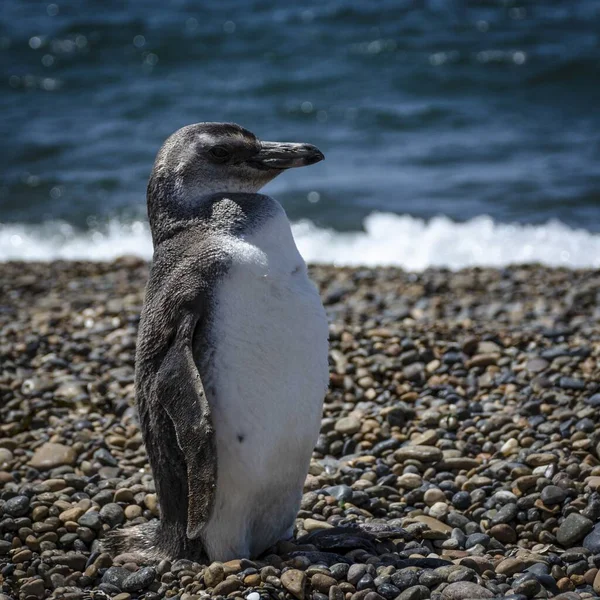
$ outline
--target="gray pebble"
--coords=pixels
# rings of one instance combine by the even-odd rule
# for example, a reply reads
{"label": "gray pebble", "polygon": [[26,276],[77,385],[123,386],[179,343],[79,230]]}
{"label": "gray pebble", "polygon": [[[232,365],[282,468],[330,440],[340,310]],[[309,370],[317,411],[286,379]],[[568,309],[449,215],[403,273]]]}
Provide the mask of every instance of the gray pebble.
{"label": "gray pebble", "polygon": [[79,519],[77,523],[83,527],[86,527],[96,531],[100,530],[102,527],[102,520],[97,512],[92,511],[84,514]]}
{"label": "gray pebble", "polygon": [[29,509],[30,501],[27,496],[19,495],[7,500],[4,506],[4,512],[9,515],[15,517],[20,517],[26,515]]}
{"label": "gray pebble", "polygon": [[442,593],[443,600],[475,600],[491,598],[495,595],[494,594],[482,586],[472,582],[461,581],[461,582],[452,583],[445,588]]}
{"label": "gray pebble", "polygon": [[329,486],[323,490],[325,493],[335,498],[339,501],[349,501],[352,499],[353,489],[346,485]]}
{"label": "gray pebble", "polygon": [[156,570],[152,567],[144,567],[133,573],[122,582],[122,590],[126,592],[135,592],[147,588],[154,580],[156,576]]}
{"label": "gray pebble", "polygon": [[425,600],[430,598],[430,590],[426,587],[422,585],[417,585],[404,591],[396,597],[396,600]]}
{"label": "gray pebble", "polygon": [[482,533],[476,533],[469,535],[467,539],[465,544],[465,548],[468,549],[472,548],[477,545],[481,545],[485,548],[489,545],[490,541],[490,536]]}
{"label": "gray pebble", "polygon": [[561,504],[565,499],[567,495],[565,490],[557,486],[553,485],[549,485],[544,488],[541,493],[541,499],[547,506],[551,506],[557,504]]}
{"label": "gray pebble", "polygon": [[491,520],[492,525],[503,524],[508,524],[512,522],[516,518],[518,511],[517,505],[512,503],[508,503],[501,507]]}
{"label": "gray pebble", "polygon": [[121,567],[117,567],[113,566],[113,567],[108,568],[102,577],[102,583],[108,584],[115,587],[120,591],[122,587],[123,582],[131,575],[131,572]]}
{"label": "gray pebble", "polygon": [[352,564],[349,568],[347,575],[347,580],[355,586],[358,582],[365,574],[367,570],[367,566],[363,564]]}
{"label": "gray pebble", "polygon": [[582,543],[582,546],[589,551],[594,554],[600,554],[600,524],[597,524],[590,533],[586,535]]}
{"label": "gray pebble", "polygon": [[115,503],[108,503],[101,508],[99,512],[99,516],[102,520],[110,526],[115,527],[123,523],[125,519],[123,508]]}
{"label": "gray pebble", "polygon": [[594,525],[592,521],[581,515],[576,513],[571,513],[566,518],[561,525],[560,525],[556,535],[558,542],[564,547],[569,547],[581,540],[593,529]]}

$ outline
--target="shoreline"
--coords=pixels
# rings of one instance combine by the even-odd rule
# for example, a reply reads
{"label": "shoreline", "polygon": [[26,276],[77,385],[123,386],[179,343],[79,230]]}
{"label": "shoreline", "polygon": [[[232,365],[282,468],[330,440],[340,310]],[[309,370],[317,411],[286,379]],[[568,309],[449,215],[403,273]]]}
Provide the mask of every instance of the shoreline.
{"label": "shoreline", "polygon": [[[350,229],[335,230],[331,224],[317,223],[306,218],[290,222],[298,249],[307,262],[376,268],[382,264],[419,272],[431,268],[450,268],[454,270],[478,266],[485,268],[502,268],[512,264],[540,264],[553,267],[580,268],[600,268],[600,236],[598,231],[585,229],[582,224],[570,224],[554,219],[543,222],[504,222],[485,214],[473,215],[463,220],[455,220],[439,214],[426,219],[411,215],[372,211]],[[0,224],[0,261],[13,260],[33,261],[64,260],[111,261],[128,254],[148,261],[152,256],[153,246],[147,221],[112,217],[87,229],[80,229],[62,221],[47,221],[37,224],[14,223]]]}
{"label": "shoreline", "polygon": [[[148,267],[142,259],[124,258],[111,262],[0,262],[0,599],[84,598],[84,590],[102,590],[118,600],[173,598],[195,600],[204,597],[271,597],[324,600],[456,600],[471,598],[596,598],[600,592],[600,384],[600,270],[528,265],[501,268],[429,269],[415,274],[396,268],[309,266],[330,318],[330,389],[296,527],[296,537],[341,522],[380,521],[404,527],[414,539],[381,542],[374,551],[352,550],[333,563],[315,555],[295,556],[296,542],[282,542],[265,558],[204,566],[181,560],[148,568],[125,557],[115,561],[95,549],[104,530],[157,517],[156,501],[133,406],[133,364],[136,332]],[[416,566],[419,558],[441,558],[452,566]]]}

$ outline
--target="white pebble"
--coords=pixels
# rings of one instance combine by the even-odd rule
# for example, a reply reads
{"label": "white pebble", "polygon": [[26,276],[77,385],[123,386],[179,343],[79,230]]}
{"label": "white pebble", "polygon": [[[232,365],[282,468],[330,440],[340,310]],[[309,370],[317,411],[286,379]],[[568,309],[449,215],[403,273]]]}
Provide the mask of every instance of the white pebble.
{"label": "white pebble", "polygon": [[510,438],[503,444],[500,451],[504,456],[508,456],[516,451],[519,446],[518,441],[514,438]]}
{"label": "white pebble", "polygon": [[430,507],[429,514],[430,516],[439,520],[443,519],[448,513],[449,508],[447,504],[443,502],[436,502]]}

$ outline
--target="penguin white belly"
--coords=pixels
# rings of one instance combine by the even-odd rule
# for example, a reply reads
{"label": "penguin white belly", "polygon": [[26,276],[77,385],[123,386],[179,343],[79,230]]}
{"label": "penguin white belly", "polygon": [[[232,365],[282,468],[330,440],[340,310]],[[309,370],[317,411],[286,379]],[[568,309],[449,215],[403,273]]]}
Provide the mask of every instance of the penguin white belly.
{"label": "penguin white belly", "polygon": [[202,541],[211,560],[225,560],[258,554],[279,540],[291,536],[312,451],[317,440],[328,378],[328,327],[325,312],[315,286],[308,278],[306,266],[297,249],[284,211],[280,206],[278,212],[246,238],[224,238],[223,243],[232,261],[227,275],[218,287],[210,330],[214,349],[201,371],[211,409],[217,444],[218,480],[213,513],[202,534]]}

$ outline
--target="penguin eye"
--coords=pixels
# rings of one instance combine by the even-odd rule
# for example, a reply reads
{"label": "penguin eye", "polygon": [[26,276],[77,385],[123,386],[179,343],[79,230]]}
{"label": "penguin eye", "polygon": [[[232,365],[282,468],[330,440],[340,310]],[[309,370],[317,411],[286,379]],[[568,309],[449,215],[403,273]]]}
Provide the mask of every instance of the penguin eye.
{"label": "penguin eye", "polygon": [[225,148],[221,146],[216,146],[211,148],[209,152],[212,157],[220,161],[223,161],[230,157],[230,152]]}

